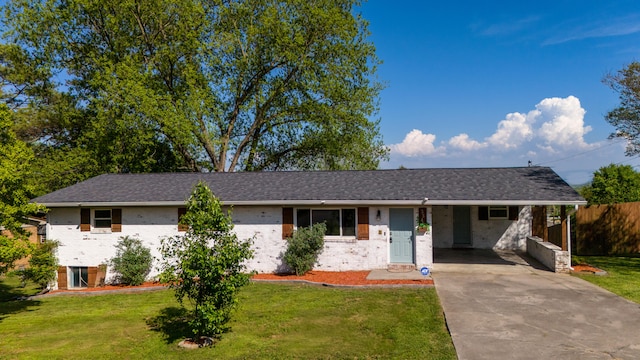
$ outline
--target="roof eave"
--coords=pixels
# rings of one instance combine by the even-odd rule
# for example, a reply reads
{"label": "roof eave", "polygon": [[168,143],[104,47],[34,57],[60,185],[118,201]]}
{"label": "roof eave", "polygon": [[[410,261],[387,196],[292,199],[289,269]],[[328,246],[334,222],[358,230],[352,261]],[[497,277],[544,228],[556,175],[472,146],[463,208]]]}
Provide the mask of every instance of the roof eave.
{"label": "roof eave", "polygon": [[[345,206],[349,205],[388,206],[416,206],[439,205],[481,206],[502,205],[518,206],[539,205],[585,205],[588,203],[583,200],[430,200],[420,199],[418,200],[272,200],[250,201],[223,201],[224,205],[245,206],[321,206],[334,205]],[[187,201],[147,201],[145,202],[66,202],[42,203],[45,207],[52,208],[87,207],[142,207],[165,206],[169,207],[184,206]]]}

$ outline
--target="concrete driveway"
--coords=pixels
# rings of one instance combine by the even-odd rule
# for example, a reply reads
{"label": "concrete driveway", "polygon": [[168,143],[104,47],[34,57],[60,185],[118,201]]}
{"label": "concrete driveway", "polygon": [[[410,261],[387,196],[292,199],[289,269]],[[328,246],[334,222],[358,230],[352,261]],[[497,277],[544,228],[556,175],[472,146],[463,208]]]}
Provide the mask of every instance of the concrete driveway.
{"label": "concrete driveway", "polygon": [[[580,279],[568,275],[556,274],[546,270],[533,259],[510,252],[497,254],[489,251],[467,250],[460,252],[449,250],[449,254],[436,251],[435,263],[432,274],[459,359],[640,359],[640,305],[633,303]],[[455,256],[462,256],[463,260],[455,260]]]}

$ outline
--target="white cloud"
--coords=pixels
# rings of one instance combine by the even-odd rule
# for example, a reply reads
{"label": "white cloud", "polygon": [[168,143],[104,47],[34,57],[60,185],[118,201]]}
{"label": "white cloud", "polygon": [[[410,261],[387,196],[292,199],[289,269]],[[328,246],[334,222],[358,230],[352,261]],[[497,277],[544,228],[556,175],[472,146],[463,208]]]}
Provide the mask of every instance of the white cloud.
{"label": "white cloud", "polygon": [[483,28],[479,26],[472,26],[481,31],[479,31],[481,35],[486,36],[509,35],[516,33],[534,26],[538,23],[541,18],[538,16],[530,16],[520,19],[511,19],[508,21],[500,23],[495,23]]}
{"label": "white cloud", "polygon": [[481,143],[475,140],[469,138],[468,134],[464,133],[453,137],[449,140],[448,144],[453,147],[460,150],[467,151],[478,150],[487,147],[487,143]]}
{"label": "white cloud", "polygon": [[436,147],[434,144],[436,136],[432,134],[423,134],[421,130],[414,129],[406,135],[402,143],[390,145],[391,152],[410,157],[421,156],[435,156],[443,154],[444,148],[442,147]]}
{"label": "white cloud", "polygon": [[631,14],[623,17],[613,18],[584,23],[577,25],[575,21],[566,24],[554,30],[555,35],[549,38],[542,43],[543,46],[548,45],[554,45],[563,43],[573,41],[591,38],[597,38],[621,36],[632,34],[640,32],[640,14]]}
{"label": "white cloud", "polygon": [[538,137],[545,142],[539,146],[550,149],[553,152],[558,149],[573,149],[582,150],[594,147],[584,141],[584,136],[591,130],[591,126],[584,126],[584,116],[586,112],[581,106],[579,99],[573,96],[565,98],[547,98],[540,102],[536,107],[540,113],[538,117],[543,122],[537,133]]}
{"label": "white cloud", "polygon": [[517,148],[523,143],[530,140],[533,136],[533,131],[531,125],[531,118],[535,118],[536,113],[535,111],[527,115],[525,115],[517,112],[508,114],[505,119],[499,122],[497,131],[487,139],[487,142],[493,146],[501,150]]}
{"label": "white cloud", "polygon": [[583,138],[592,128],[584,125],[584,116],[586,112],[581,106],[579,99],[573,96],[562,98],[555,97],[544,99],[536,105],[534,109],[525,114],[517,112],[507,114],[504,120],[499,121],[495,133],[485,138],[482,142],[471,138],[467,133],[462,133],[451,138],[440,146],[435,145],[436,134],[424,134],[421,130],[414,129],[406,135],[402,143],[389,146],[394,153],[405,156],[441,156],[451,152],[447,150],[467,152],[480,151],[498,153],[507,150],[511,151],[521,149],[521,155],[536,154],[536,149],[541,149],[549,153],[556,153],[560,150],[569,151],[573,150],[580,151],[593,148],[596,144],[588,144]]}
{"label": "white cloud", "polygon": [[534,164],[548,165],[556,167],[560,165],[572,171],[571,180],[577,183],[586,181],[595,169],[615,160],[624,161],[624,151],[614,151],[610,148],[604,149],[606,145],[604,140],[596,143],[588,143],[583,137],[592,129],[584,123],[585,111],[577,97],[569,96],[565,98],[552,97],[544,99],[527,112],[514,112],[507,114],[503,120],[498,121],[494,132],[480,141],[464,131],[459,134],[437,144],[435,134],[425,134],[420,130],[414,129],[407,134],[401,143],[390,145],[391,153],[391,167],[402,165],[410,167],[447,167],[526,166],[529,160]]}

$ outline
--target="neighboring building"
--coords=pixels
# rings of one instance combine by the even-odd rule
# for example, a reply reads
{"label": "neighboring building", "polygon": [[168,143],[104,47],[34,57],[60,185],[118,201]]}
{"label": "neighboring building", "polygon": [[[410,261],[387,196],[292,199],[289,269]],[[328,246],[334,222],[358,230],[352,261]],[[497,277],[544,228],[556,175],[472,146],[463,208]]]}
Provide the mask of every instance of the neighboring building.
{"label": "neighboring building", "polygon": [[[177,222],[193,187],[200,180],[204,181],[226,206],[231,206],[235,231],[240,238],[254,238],[255,257],[247,263],[249,268],[260,272],[277,272],[285,269],[282,259],[287,237],[298,227],[326,220],[328,231],[317,269],[335,271],[377,269],[400,263],[420,267],[433,265],[433,248],[469,247],[476,248],[525,250],[527,236],[532,234],[532,206],[586,204],[584,200],[549,167],[524,167],[520,168],[468,168],[353,171],[126,174],[105,174],[33,200],[49,207],[46,236],[61,242],[58,252],[60,267],[58,283],[59,287],[80,287],[94,285],[97,268],[114,256],[116,240],[125,235],[139,237],[157,258],[161,238],[184,234]],[[430,223],[430,229],[416,229],[419,223]]]}
{"label": "neighboring building", "polygon": [[[28,241],[33,244],[38,244],[44,242],[46,238],[46,222],[44,218],[34,217],[29,217],[22,226],[22,229],[29,233]],[[14,263],[14,269],[18,270],[23,269],[29,266],[29,261],[30,257],[28,256],[18,260]],[[7,237],[12,238],[13,234],[8,230],[0,228],[0,234]]]}

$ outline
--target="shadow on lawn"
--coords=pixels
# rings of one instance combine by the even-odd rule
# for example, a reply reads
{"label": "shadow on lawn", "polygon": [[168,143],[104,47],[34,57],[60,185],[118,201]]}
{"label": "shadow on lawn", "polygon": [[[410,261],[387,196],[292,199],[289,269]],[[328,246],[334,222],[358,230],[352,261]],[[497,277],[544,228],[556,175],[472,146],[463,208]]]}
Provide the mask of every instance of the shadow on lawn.
{"label": "shadow on lawn", "polygon": [[146,322],[152,331],[162,332],[164,339],[167,343],[172,343],[177,340],[192,336],[188,323],[187,317],[188,313],[186,309],[179,307],[168,307],[161,310],[160,315],[147,319]]}
{"label": "shadow on lawn", "polygon": [[0,323],[9,315],[25,311],[34,311],[28,308],[41,305],[39,300],[20,300],[21,297],[25,296],[25,293],[13,287],[0,282]]}

